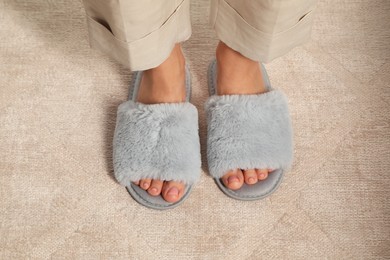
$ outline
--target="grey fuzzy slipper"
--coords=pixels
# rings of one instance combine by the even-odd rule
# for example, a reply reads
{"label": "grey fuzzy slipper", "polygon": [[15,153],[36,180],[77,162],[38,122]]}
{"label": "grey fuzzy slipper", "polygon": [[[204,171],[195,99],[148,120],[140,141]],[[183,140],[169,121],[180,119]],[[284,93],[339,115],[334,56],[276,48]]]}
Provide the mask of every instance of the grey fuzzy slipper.
{"label": "grey fuzzy slipper", "polygon": [[[186,65],[186,102],[174,103],[144,104],[136,101],[139,87],[142,77],[142,71],[134,73],[129,96],[129,100],[119,105],[113,142],[113,160],[115,177],[120,184],[125,186],[132,197],[141,204],[147,207],[160,210],[173,208],[181,204],[189,195],[195,182],[199,179],[201,170],[200,147],[198,131],[198,113],[196,107],[189,102],[191,93],[191,82],[189,69]],[[179,181],[185,183],[184,195],[178,202],[172,203],[166,201],[160,196],[152,196],[138,186],[131,182],[146,178],[170,181]]]}
{"label": "grey fuzzy slipper", "polygon": [[[255,200],[263,198],[269,195],[277,189],[286,170],[291,167],[293,156],[293,149],[291,119],[289,115],[287,99],[281,91],[272,89],[265,67],[260,64],[265,84],[268,92],[262,94],[246,95],[216,95],[216,83],[217,68],[215,60],[209,65],[208,76],[208,83],[210,96],[205,105],[205,109],[207,113],[208,128],[207,139],[207,155],[209,172],[216,182],[219,188],[227,195],[235,199],[244,200]],[[245,184],[238,190],[227,189],[220,178],[231,169],[275,169],[267,178],[252,185]]]}

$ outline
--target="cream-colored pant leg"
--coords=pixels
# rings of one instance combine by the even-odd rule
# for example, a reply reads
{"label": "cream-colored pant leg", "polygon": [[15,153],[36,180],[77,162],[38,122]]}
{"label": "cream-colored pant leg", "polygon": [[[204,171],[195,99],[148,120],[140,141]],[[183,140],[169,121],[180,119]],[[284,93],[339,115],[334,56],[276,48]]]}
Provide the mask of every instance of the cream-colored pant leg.
{"label": "cream-colored pant leg", "polygon": [[[190,0],[83,0],[87,17],[90,44],[92,48],[102,51],[132,70],[143,70],[155,67],[162,63],[169,55],[175,43],[187,40],[191,36],[190,7]],[[286,53],[293,48],[306,42],[310,37],[313,18],[317,0],[211,0],[210,23],[215,29],[219,39],[248,58],[266,63]]]}
{"label": "cream-colored pant leg", "polygon": [[219,39],[225,43],[231,48],[239,52],[250,59],[266,63],[285,54],[293,48],[304,43],[310,39],[312,23],[317,0],[212,0],[210,12],[210,23],[215,30]]}
{"label": "cream-colored pant leg", "polygon": [[150,69],[159,65],[168,57],[175,44],[187,40],[191,34],[191,28],[189,8],[189,0],[83,0],[84,5],[87,16],[87,20],[90,46],[107,54],[114,59],[134,71]]}

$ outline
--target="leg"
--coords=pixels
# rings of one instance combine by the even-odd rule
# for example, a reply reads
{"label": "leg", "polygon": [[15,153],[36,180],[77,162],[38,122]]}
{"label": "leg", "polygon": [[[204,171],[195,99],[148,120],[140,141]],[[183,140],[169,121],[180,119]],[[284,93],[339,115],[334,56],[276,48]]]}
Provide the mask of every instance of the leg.
{"label": "leg", "polygon": [[[137,101],[146,104],[181,102],[185,100],[185,60],[179,43],[186,40],[191,36],[191,27],[189,13],[189,0],[181,1],[159,1],[145,0],[141,1],[119,0],[83,0],[87,16],[90,44],[92,48],[102,51],[118,62],[124,65],[133,71],[144,70]],[[177,182],[152,179],[142,179],[135,183],[153,196],[161,195],[169,202],[177,202],[183,194],[184,184]]]}
{"label": "leg", "polygon": [[[218,69],[217,80],[217,93],[224,95],[241,94],[258,94],[266,92],[258,62],[268,62],[286,53],[293,48],[307,41],[310,37],[311,27],[316,0],[264,1],[214,0],[211,7],[210,22],[215,29],[220,41],[216,51]],[[250,185],[266,179],[273,169],[250,169],[246,170],[232,169],[222,177],[223,184],[234,191],[241,188],[244,182]]]}

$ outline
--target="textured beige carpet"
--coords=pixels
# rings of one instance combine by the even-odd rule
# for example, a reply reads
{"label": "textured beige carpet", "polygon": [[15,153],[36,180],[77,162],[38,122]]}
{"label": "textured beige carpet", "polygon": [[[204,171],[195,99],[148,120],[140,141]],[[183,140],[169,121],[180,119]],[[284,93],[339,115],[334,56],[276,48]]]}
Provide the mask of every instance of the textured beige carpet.
{"label": "textured beige carpet", "polygon": [[[162,212],[146,209],[133,201],[125,190],[114,181],[111,161],[113,133],[117,106],[126,99],[130,79],[129,71],[89,47],[84,10],[80,1],[50,0],[0,0],[0,250],[0,259],[316,259],[390,259],[390,208],[389,203],[390,181],[390,4],[389,0],[355,1],[323,0],[319,2],[311,41],[267,65],[272,83],[288,95],[295,133],[295,163],[277,192],[265,200],[256,202],[239,202],[225,197],[205,172],[188,200],[178,209]],[[203,104],[207,97],[206,70],[217,41],[212,30],[207,26],[208,0],[194,0],[192,4],[193,37],[184,46],[192,69],[194,86],[193,101],[199,109],[201,142],[203,146],[203,161],[205,167],[205,119]]]}

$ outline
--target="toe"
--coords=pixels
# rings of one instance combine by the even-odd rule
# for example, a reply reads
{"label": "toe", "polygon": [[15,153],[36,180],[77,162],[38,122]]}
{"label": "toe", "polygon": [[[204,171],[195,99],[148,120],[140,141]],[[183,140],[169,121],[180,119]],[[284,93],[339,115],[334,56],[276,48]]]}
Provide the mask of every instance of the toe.
{"label": "toe", "polygon": [[241,188],[244,182],[244,177],[242,172],[240,169],[237,169],[230,171],[222,177],[222,181],[226,187],[233,190],[237,190]]}
{"label": "toe", "polygon": [[147,190],[150,186],[152,180],[148,178],[149,179],[142,179],[139,181],[139,185],[142,189]]}
{"label": "toe", "polygon": [[257,169],[256,172],[257,172],[258,180],[265,180],[268,176],[268,170],[266,169]]}
{"label": "toe", "polygon": [[139,186],[140,182],[139,180],[137,181],[131,182],[134,184],[138,186]]}
{"label": "toe", "polygon": [[179,201],[182,197],[184,193],[184,184],[180,182],[170,181],[166,182],[164,182],[164,183],[162,191],[162,197],[168,202],[173,203]]}
{"label": "toe", "polygon": [[248,169],[250,170],[245,170],[244,173],[244,179],[246,184],[251,185],[257,183],[258,179],[257,173],[256,173],[255,169]]}
{"label": "toe", "polygon": [[150,186],[147,191],[148,191],[149,194],[153,196],[158,196],[161,192],[161,190],[163,185],[163,181],[159,180],[153,179],[150,185]]}

